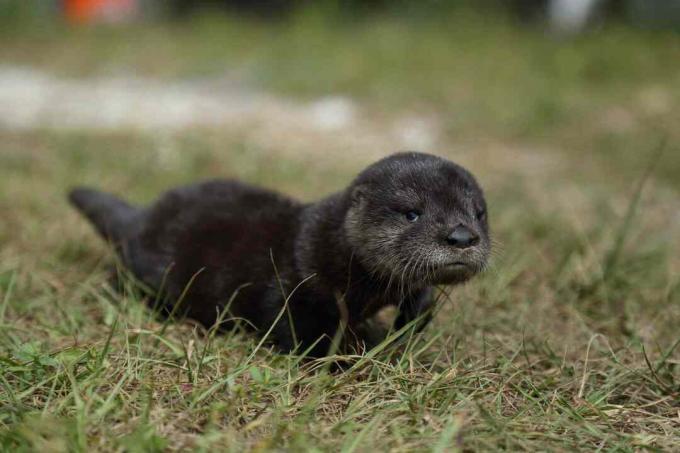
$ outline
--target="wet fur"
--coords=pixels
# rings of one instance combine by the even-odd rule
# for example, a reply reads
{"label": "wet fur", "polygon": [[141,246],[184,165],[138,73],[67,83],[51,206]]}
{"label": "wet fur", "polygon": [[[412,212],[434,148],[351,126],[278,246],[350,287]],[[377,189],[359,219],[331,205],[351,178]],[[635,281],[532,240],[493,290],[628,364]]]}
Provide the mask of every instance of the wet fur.
{"label": "wet fur", "polygon": [[[421,315],[420,329],[429,321],[429,310],[433,302],[431,285],[441,282],[434,269],[441,246],[431,244],[435,226],[429,226],[427,239],[412,231],[407,232],[399,211],[429,202],[442,205],[442,212],[476,212],[484,202],[481,190],[467,171],[443,159],[419,153],[401,153],[380,161],[361,173],[347,189],[312,204],[304,204],[280,194],[231,180],[215,180],[170,190],[148,207],[135,207],[109,194],[86,188],[74,189],[69,199],[94,225],[99,234],[114,245],[124,264],[139,280],[160,294],[164,311],[185,315],[207,326],[213,325],[224,311],[224,328],[239,320],[261,333],[271,330],[269,340],[285,351],[310,349],[310,355],[318,356],[326,354],[338,329],[344,329],[347,344],[360,344],[362,323],[388,304],[401,307],[396,323],[397,329]],[[485,220],[476,227],[483,228],[487,246],[478,250],[471,273],[477,273],[485,264],[488,253],[488,228]],[[447,283],[462,281],[473,275],[446,276]]]}

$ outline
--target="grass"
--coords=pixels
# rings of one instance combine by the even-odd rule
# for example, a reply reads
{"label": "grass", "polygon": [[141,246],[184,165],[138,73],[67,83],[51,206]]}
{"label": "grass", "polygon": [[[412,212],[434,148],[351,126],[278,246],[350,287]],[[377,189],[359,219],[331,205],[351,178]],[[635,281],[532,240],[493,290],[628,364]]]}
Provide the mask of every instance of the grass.
{"label": "grass", "polygon": [[[298,155],[280,151],[285,145],[274,140],[253,142],[245,135],[225,130],[192,130],[164,137],[133,131],[0,131],[0,448],[5,451],[152,451],[181,450],[402,451],[539,450],[673,451],[680,442],[680,280],[679,171],[676,94],[679,38],[615,28],[567,43],[542,39],[538,31],[518,30],[503,22],[448,29],[387,18],[371,24],[320,26],[316,17],[301,17],[295,25],[266,26],[213,20],[132,29],[138,44],[131,46],[127,30],[8,30],[0,59],[79,77],[130,68],[147,76],[177,78],[220,73],[228,62],[253,83],[290,96],[309,97],[338,91],[348,93],[386,122],[394,112],[423,111],[448,124],[440,153],[466,165],[477,175],[488,194],[493,235],[500,243],[492,270],[470,284],[454,289],[429,329],[406,345],[366,353],[346,373],[329,372],[327,360],[305,361],[260,347],[256,338],[237,332],[217,336],[188,322],[164,324],[147,312],[133,290],[118,296],[106,286],[106,270],[112,255],[76,214],[67,208],[63,195],[70,185],[88,183],[125,193],[136,201],[147,201],[168,186],[206,177],[231,176],[276,188],[309,200],[342,187],[374,154],[345,159],[332,134],[301,145]],[[660,137],[666,137],[666,150],[656,163],[654,156]],[[645,167],[657,163],[646,178]]]}

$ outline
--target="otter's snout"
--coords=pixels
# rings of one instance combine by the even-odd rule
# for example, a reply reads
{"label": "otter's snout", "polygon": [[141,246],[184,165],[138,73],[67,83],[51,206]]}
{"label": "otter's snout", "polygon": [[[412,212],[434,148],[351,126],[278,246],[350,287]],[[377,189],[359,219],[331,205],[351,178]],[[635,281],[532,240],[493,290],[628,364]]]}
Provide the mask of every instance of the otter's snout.
{"label": "otter's snout", "polygon": [[461,224],[460,224],[453,229],[453,230],[446,238],[447,243],[457,248],[464,249],[478,244],[480,239],[479,236],[467,227]]}

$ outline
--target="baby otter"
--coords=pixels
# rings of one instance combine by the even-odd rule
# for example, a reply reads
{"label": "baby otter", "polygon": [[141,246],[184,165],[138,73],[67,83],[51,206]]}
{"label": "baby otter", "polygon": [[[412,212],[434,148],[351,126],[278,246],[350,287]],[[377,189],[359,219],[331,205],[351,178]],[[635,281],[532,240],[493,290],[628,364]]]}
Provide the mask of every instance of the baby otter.
{"label": "baby otter", "polygon": [[209,181],[170,190],[148,207],[136,207],[110,194],[79,187],[70,192],[70,201],[87,217],[102,237],[113,244],[122,262],[138,280],[161,295],[165,313],[181,313],[209,327],[220,320],[227,328],[238,320],[255,329],[284,351],[305,351],[314,356],[326,355],[337,332],[357,334],[362,323],[390,304],[400,309],[394,325],[397,330],[417,318],[416,329],[426,326],[434,300],[431,287],[440,284],[459,284],[485,269],[491,251],[485,198],[474,177],[462,167],[437,156],[413,152],[394,154],[369,166],[344,190],[307,205],[278,193],[231,180]]}

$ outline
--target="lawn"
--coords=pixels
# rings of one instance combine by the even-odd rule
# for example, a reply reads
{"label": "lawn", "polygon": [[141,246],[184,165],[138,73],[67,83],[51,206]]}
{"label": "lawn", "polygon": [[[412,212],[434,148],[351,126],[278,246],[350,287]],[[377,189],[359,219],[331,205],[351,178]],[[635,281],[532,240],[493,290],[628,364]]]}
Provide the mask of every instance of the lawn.
{"label": "lawn", "polygon": [[[168,82],[222,77],[300,103],[333,94],[350,97],[360,107],[362,122],[352,140],[335,131],[254,136],[251,125],[193,128],[171,132],[34,128],[0,131],[0,449],[6,451],[157,451],[189,449],[239,451],[472,451],[502,449],[540,451],[674,451],[680,444],[680,63],[680,35],[631,29],[615,24],[571,40],[558,40],[501,19],[462,13],[437,19],[381,17],[351,24],[308,13],[276,26],[231,18],[200,18],[184,23],[74,30],[51,24],[1,29],[0,63],[27,66],[72,80],[126,73]],[[147,311],[134,287],[117,294],[106,283],[112,254],[66,203],[64,193],[74,184],[94,184],[144,203],[169,186],[209,177],[235,177],[311,200],[342,188],[363,166],[401,146],[389,133],[401,118],[417,116],[435,124],[439,135],[428,150],[468,166],[486,190],[493,236],[497,242],[491,269],[468,285],[452,289],[430,328],[404,345],[389,344],[356,357],[346,372],[333,371],[329,360],[308,360],[278,353],[241,331],[221,335],[188,322],[163,322]]]}

